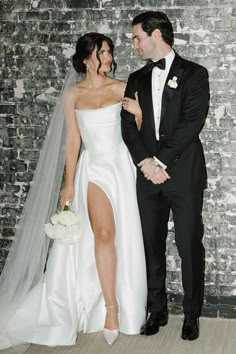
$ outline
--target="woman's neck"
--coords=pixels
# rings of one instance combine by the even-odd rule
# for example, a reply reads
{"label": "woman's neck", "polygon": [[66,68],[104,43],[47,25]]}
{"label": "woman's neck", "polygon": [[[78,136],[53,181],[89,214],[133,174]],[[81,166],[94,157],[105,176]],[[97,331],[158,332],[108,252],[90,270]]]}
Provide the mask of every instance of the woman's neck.
{"label": "woman's neck", "polygon": [[106,82],[108,78],[106,77],[105,73],[101,73],[97,74],[97,72],[93,71],[91,72],[87,72],[86,75],[84,82],[84,83],[88,88],[92,88],[96,89],[104,85]]}

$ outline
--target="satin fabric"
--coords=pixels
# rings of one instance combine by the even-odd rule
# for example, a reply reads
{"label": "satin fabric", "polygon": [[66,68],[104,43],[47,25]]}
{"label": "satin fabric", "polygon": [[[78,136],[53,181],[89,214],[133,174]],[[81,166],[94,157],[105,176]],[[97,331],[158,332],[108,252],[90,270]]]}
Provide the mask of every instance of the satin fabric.
{"label": "satin fabric", "polygon": [[115,239],[117,258],[116,292],[119,305],[119,312],[120,332],[127,334],[138,334],[145,319],[145,310],[147,293],[145,259],[139,214],[137,205],[135,183],[135,171],[127,149],[121,137],[120,118],[121,103],[117,103],[108,107],[91,110],[75,110],[84,147],[78,162],[74,181],[75,187],[75,197],[72,204],[72,209],[81,214],[82,222],[82,236],[78,244],[72,245],[67,245],[57,240],[53,244],[48,261],[44,279],[35,286],[8,325],[6,331],[9,337],[0,333],[0,350],[9,347],[12,342],[16,344],[25,343],[34,343],[52,346],[61,345],[73,345],[76,341],[78,331],[86,333],[101,331],[104,325],[105,315],[105,305],[96,267],[94,251],[94,237],[89,220],[87,206],[87,190],[89,181],[95,183],[105,192],[111,203],[114,215],[116,232]]}

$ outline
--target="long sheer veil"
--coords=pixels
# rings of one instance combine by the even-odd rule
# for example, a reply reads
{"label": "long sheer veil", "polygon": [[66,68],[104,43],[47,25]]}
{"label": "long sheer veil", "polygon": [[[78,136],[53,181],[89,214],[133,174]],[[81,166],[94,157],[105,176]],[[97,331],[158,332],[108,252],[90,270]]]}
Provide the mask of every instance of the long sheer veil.
{"label": "long sheer veil", "polygon": [[[15,237],[9,252],[6,263],[0,278],[0,349],[1,347],[1,342],[7,343],[11,349],[3,353],[22,353],[27,349],[27,345],[20,343],[11,332],[11,327],[10,322],[14,320],[14,314],[31,290],[41,282],[43,282],[43,277],[48,253],[49,243],[49,238],[45,236],[44,225],[49,219],[52,214],[56,211],[64,167],[65,160],[66,140],[64,113],[64,93],[66,89],[82,79],[72,67],[68,73],[54,110],[40,155],[32,183],[23,211],[21,219],[16,229]],[[35,322],[38,319],[37,304],[35,304]]]}

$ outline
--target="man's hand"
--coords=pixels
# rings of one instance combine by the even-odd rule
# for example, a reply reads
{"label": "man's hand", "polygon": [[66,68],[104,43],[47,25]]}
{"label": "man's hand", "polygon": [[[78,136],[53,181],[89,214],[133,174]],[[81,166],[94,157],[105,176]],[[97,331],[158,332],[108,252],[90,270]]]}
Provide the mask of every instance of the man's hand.
{"label": "man's hand", "polygon": [[141,167],[141,170],[146,178],[155,184],[160,184],[164,183],[167,179],[170,179],[170,177],[166,171],[162,168],[153,164],[154,159],[152,158],[146,158],[139,163],[138,166]]}
{"label": "man's hand", "polygon": [[155,165],[156,172],[154,176],[149,180],[151,180],[153,184],[161,184],[165,182],[166,180],[170,179],[170,177],[164,169],[160,167],[156,166]]}

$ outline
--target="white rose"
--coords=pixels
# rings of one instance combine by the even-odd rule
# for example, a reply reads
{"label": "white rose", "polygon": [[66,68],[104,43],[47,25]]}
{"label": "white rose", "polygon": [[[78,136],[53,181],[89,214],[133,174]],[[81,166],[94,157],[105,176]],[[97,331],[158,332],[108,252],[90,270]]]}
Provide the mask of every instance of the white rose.
{"label": "white rose", "polygon": [[[52,217],[52,221],[54,223],[59,223],[63,225],[67,226],[75,224],[80,220],[78,215],[76,214],[71,211],[62,211],[61,213],[56,216],[56,217],[57,218]],[[54,221],[53,219],[54,218]]]}
{"label": "white rose", "polygon": [[67,237],[68,232],[66,227],[65,229],[65,226],[64,226],[60,224],[56,224],[55,226],[54,224],[54,229],[53,238],[62,239],[66,237]]}

